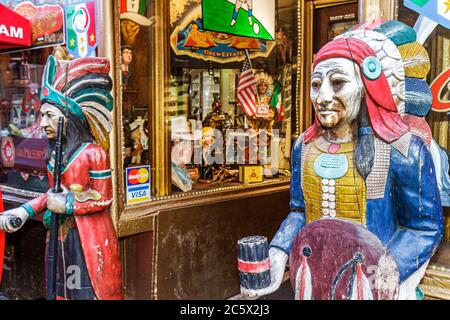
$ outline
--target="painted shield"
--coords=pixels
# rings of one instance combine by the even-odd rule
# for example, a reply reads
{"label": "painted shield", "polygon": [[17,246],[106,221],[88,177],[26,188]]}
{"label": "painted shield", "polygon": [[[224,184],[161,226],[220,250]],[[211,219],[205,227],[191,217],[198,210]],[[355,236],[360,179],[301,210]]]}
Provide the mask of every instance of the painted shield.
{"label": "painted shield", "polygon": [[375,235],[363,227],[351,222],[335,219],[321,219],[307,224],[299,233],[294,241],[290,256],[290,275],[291,283],[295,293],[295,298],[300,300],[397,300],[399,288],[399,271],[394,258]]}

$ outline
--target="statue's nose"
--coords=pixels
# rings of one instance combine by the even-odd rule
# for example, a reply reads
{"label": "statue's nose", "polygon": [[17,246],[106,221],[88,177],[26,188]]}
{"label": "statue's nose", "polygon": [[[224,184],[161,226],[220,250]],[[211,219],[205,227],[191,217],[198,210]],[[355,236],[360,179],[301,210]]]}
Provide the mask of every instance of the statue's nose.
{"label": "statue's nose", "polygon": [[48,125],[48,121],[45,116],[43,117],[42,117],[40,126],[43,127],[49,126]]}
{"label": "statue's nose", "polygon": [[330,97],[323,97],[319,96],[317,100],[317,104],[318,103],[320,107],[324,108],[326,107],[332,103],[332,98]]}
{"label": "statue's nose", "polygon": [[325,107],[332,103],[333,99],[333,96],[331,90],[330,91],[328,87],[325,82],[320,89],[318,96],[317,102],[321,107]]}

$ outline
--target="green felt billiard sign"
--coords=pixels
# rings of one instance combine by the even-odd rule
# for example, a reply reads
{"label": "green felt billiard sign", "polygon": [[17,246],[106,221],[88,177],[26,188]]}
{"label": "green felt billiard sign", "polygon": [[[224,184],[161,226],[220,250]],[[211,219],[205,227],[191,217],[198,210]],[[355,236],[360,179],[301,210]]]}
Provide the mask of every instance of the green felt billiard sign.
{"label": "green felt billiard sign", "polygon": [[275,0],[202,0],[202,9],[203,29],[207,30],[248,37],[262,39],[271,41],[275,39]]}
{"label": "green felt billiard sign", "polygon": [[431,0],[409,0],[413,3],[421,7],[422,7],[430,1]]}

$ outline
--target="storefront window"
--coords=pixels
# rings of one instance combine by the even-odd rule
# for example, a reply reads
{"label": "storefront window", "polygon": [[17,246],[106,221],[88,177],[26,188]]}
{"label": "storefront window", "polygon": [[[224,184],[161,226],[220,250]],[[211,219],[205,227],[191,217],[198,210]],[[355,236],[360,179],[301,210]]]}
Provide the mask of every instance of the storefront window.
{"label": "storefront window", "polygon": [[48,188],[48,181],[45,157],[47,142],[45,133],[40,126],[40,95],[42,75],[47,58],[57,46],[65,44],[64,21],[64,1],[60,0],[44,1],[22,1],[0,0],[2,14],[8,14],[11,19],[3,26],[2,39],[0,43],[0,100],[1,162],[0,183],[2,187],[13,191],[18,190],[26,190],[36,192],[46,192]]}
{"label": "storefront window", "polygon": [[122,161],[124,176],[125,203],[129,205],[145,202],[151,200],[150,182],[151,152],[156,152],[151,144],[151,114],[152,98],[151,91],[153,79],[152,72],[154,58],[152,54],[153,31],[155,20],[152,13],[155,1],[123,2],[118,4],[120,11],[119,19],[120,23],[120,46],[116,52],[120,55],[120,71],[121,78],[122,106],[121,110],[122,116],[121,122],[122,126]]}
{"label": "storefront window", "polygon": [[1,183],[12,187],[45,193],[48,189],[48,180],[46,172],[45,153],[47,142],[45,134],[40,127],[40,103],[39,98],[42,74],[49,51],[48,49],[29,51],[0,55],[0,122],[2,142],[1,149],[2,166]]}
{"label": "storefront window", "polygon": [[[275,35],[273,41],[203,30],[202,17],[202,1],[188,0],[166,2],[142,1],[138,7],[128,7],[127,3],[117,4],[120,39],[116,53],[120,55],[121,121],[122,132],[120,136],[123,172],[123,191],[125,205],[133,205],[181,194],[195,194],[199,191],[218,191],[228,186],[235,188],[274,182],[290,182],[290,152],[294,137],[298,135],[296,122],[297,46],[298,21],[296,0],[275,1]],[[245,61],[254,78],[252,86],[246,92],[254,102],[254,113],[249,115],[242,103],[249,97],[239,97],[239,85],[242,80]],[[239,10],[242,17],[248,13],[249,3],[244,2]],[[230,22],[233,17],[234,3],[224,0],[224,4],[230,8]],[[255,19],[251,27],[253,31],[265,32]],[[170,31],[166,37],[159,33]]]}
{"label": "storefront window", "polygon": [[[203,30],[202,9],[201,1],[181,1],[171,0],[170,5],[170,43],[171,49],[170,72],[170,83],[167,94],[169,101],[166,108],[166,114],[170,127],[171,149],[170,157],[172,193],[191,192],[202,190],[211,190],[225,186],[243,186],[274,181],[289,181],[290,169],[290,152],[296,127],[293,112],[296,107],[295,98],[297,13],[295,0],[275,1],[275,40],[271,41]],[[259,31],[260,26],[256,18],[251,16],[251,1],[242,2],[237,15],[233,13],[236,8],[234,2],[223,1],[224,9],[229,11],[229,20],[237,19],[235,23],[249,23],[254,32]],[[246,88],[247,75],[253,83],[252,88]],[[240,16],[248,15],[248,19],[241,20]]]}
{"label": "storefront window", "polygon": [[[46,160],[47,139],[45,131],[41,128],[40,99],[43,71],[48,58],[52,53],[59,60],[72,60],[76,55],[83,57],[97,55],[97,50],[100,39],[97,39],[96,28],[102,17],[96,14],[97,9],[94,2],[83,4],[87,9],[82,14],[75,10],[78,3],[67,5],[65,0],[42,0],[22,1],[0,0],[1,14],[8,14],[13,18],[6,21],[2,35],[7,37],[0,38],[0,100],[1,160],[0,183],[2,189],[7,190],[17,195],[36,196],[35,192],[47,192],[49,188]],[[91,26],[88,31],[78,29],[79,24]],[[20,38],[24,43],[19,44],[16,40]],[[69,40],[66,47],[66,34]],[[87,15],[92,18],[85,19]]]}
{"label": "storefront window", "polygon": [[[123,106],[122,111],[125,142],[125,151],[124,164],[125,168],[132,166],[149,165],[149,128],[148,120],[149,112],[149,91],[145,89],[148,85],[148,69],[150,68],[145,57],[149,55],[148,40],[148,34],[141,36],[140,41],[133,46],[129,45],[123,45],[121,49],[122,60],[123,98]],[[138,64],[132,60],[138,61]]]}

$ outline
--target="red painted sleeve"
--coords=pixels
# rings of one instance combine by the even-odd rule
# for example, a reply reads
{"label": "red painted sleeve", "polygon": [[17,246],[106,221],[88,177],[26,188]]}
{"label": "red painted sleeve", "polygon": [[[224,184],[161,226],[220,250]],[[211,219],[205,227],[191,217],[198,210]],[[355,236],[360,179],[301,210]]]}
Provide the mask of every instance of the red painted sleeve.
{"label": "red painted sleeve", "polygon": [[107,153],[98,145],[93,144],[83,152],[87,152],[89,165],[90,189],[94,190],[100,193],[101,199],[97,201],[91,200],[80,203],[75,200],[73,208],[73,215],[82,215],[99,212],[109,207],[112,201],[112,184],[110,164]]}
{"label": "red painted sleeve", "polygon": [[28,213],[32,218],[41,213],[46,209],[47,203],[47,193],[45,193],[21,206],[28,212]]}

